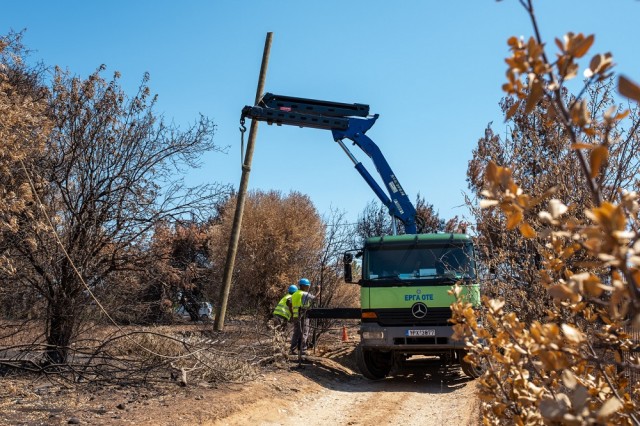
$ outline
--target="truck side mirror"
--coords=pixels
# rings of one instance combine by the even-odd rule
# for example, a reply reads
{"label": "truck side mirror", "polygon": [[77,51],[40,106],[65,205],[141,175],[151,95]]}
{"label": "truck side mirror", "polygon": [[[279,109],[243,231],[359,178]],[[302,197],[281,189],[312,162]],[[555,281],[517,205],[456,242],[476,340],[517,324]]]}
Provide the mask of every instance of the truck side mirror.
{"label": "truck side mirror", "polygon": [[345,253],[343,258],[344,266],[344,276],[345,282],[349,283],[353,283],[353,274],[352,270],[353,254],[349,253]]}

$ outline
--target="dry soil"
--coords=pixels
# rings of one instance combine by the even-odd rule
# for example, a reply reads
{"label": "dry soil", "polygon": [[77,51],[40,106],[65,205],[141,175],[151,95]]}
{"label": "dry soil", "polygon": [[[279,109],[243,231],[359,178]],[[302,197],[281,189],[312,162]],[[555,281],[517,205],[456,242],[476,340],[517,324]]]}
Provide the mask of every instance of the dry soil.
{"label": "dry soil", "polygon": [[353,359],[354,342],[347,342],[318,352],[300,364],[295,356],[277,368],[267,368],[256,380],[241,384],[212,385],[205,383],[191,383],[184,388],[176,384],[148,387],[70,387],[62,383],[52,383],[48,380],[11,376],[4,376],[0,390],[0,425],[62,425],[71,424],[94,425],[332,425],[475,425],[479,423],[478,404],[475,382],[466,377],[457,366],[442,367],[435,359],[422,358],[411,361],[402,371],[393,371],[391,377],[380,381],[367,380],[357,373]]}

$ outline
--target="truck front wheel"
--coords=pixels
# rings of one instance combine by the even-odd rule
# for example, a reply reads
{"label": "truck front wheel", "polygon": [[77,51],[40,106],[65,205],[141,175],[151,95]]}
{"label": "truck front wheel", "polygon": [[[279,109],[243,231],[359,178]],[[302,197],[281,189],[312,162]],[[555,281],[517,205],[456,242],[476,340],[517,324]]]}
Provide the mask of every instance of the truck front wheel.
{"label": "truck front wheel", "polygon": [[391,352],[383,352],[363,349],[361,345],[356,346],[356,361],[359,369],[363,376],[372,380],[379,380],[385,378],[389,373],[393,365],[393,357]]}
{"label": "truck front wheel", "polygon": [[468,376],[474,379],[478,378],[484,373],[486,369],[484,365],[475,365],[469,362],[464,359],[468,351],[460,350],[457,354],[460,364],[462,371]]}

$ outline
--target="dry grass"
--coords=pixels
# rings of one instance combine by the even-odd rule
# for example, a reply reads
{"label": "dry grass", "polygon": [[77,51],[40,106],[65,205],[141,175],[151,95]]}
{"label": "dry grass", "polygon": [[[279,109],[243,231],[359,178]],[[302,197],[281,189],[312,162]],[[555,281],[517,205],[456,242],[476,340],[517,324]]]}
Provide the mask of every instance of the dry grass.
{"label": "dry grass", "polygon": [[46,347],[42,333],[43,325],[35,322],[15,323],[6,321],[0,324],[0,372],[6,373],[16,370],[26,370],[73,382],[108,382],[134,384],[155,382],[176,381],[185,385],[190,382],[227,383],[231,382],[240,383],[255,378],[260,365],[275,364],[286,359],[284,336],[252,321],[238,320],[229,320],[224,332],[214,332],[210,323],[154,327],[133,327],[95,326],[87,327],[74,341],[70,350],[67,364],[53,366],[42,363]]}

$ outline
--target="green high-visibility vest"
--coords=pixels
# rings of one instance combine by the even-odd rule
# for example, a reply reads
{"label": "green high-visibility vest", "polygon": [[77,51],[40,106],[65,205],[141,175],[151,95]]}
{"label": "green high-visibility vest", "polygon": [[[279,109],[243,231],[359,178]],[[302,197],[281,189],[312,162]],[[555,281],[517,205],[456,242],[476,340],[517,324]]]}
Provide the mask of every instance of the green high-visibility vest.
{"label": "green high-visibility vest", "polygon": [[[291,299],[293,311],[293,317],[298,319],[300,307],[308,308],[311,304],[311,297],[305,297],[309,293],[301,290],[298,290],[293,294]],[[305,302],[304,307],[302,302],[304,298]]]}
{"label": "green high-visibility vest", "polygon": [[287,301],[291,299],[292,295],[287,294],[281,299],[276,307],[273,312],[273,315],[277,315],[284,318],[288,321],[291,317],[291,313],[288,306],[287,305]]}

